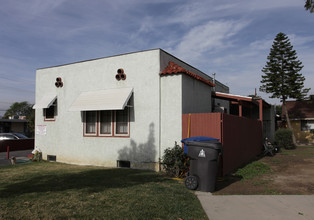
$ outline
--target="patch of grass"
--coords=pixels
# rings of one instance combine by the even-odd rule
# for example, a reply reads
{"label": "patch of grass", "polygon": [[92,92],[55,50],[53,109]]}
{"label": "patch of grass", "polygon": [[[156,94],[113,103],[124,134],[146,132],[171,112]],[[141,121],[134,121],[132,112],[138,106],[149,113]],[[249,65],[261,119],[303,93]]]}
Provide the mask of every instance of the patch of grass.
{"label": "patch of grass", "polygon": [[277,154],[287,156],[291,156],[295,155],[295,150],[294,152],[295,149],[288,150],[284,149],[282,149],[280,153]]}
{"label": "patch of grass", "polygon": [[281,195],[283,194],[277,191],[278,190],[270,189],[265,189],[264,193],[262,194],[267,195]]}
{"label": "patch of grass", "polygon": [[314,156],[314,150],[313,152],[314,146],[297,146],[297,148],[295,149],[286,150],[288,149],[282,149],[279,155],[288,156],[301,156],[307,158],[305,157],[310,157]]}
{"label": "patch of grass", "polygon": [[271,172],[271,168],[267,165],[261,162],[256,161],[252,163],[251,163],[240,169],[239,168],[235,174],[242,177],[242,180],[249,180],[266,173],[270,173]]}
{"label": "patch of grass", "polygon": [[182,183],[165,177],[160,174],[154,172],[129,169],[109,169],[98,167],[79,166],[56,163],[40,162],[14,166],[0,167],[0,219],[20,218],[21,219],[57,219],[61,218],[102,219],[208,219],[199,201],[192,191],[187,190]]}

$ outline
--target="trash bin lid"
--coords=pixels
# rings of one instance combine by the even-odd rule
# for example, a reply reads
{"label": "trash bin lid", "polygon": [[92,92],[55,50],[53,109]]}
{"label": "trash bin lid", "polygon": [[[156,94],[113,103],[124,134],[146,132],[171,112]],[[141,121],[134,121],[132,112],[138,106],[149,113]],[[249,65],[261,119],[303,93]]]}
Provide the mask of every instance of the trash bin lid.
{"label": "trash bin lid", "polygon": [[184,139],[181,140],[182,143],[184,143],[188,141],[197,141],[199,142],[208,141],[206,142],[210,141],[217,142],[220,140],[215,138],[210,137],[200,136],[195,136],[197,137],[192,137]]}
{"label": "trash bin lid", "polygon": [[222,147],[221,143],[217,142],[210,142],[206,141],[208,142],[202,141],[204,142],[192,141],[186,141],[185,144],[189,146],[198,147],[202,147],[209,148],[217,150],[221,150],[222,148]]}

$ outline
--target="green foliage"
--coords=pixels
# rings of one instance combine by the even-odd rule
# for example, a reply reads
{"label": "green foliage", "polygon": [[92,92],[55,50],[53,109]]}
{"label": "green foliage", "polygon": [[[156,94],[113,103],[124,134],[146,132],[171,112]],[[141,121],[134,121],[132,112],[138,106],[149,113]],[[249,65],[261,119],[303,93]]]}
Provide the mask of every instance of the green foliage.
{"label": "green foliage", "polygon": [[30,115],[33,110],[32,107],[32,105],[25,101],[23,102],[17,102],[13,103],[10,107],[6,112],[4,116],[4,118],[8,118],[10,116],[26,116]]}
{"label": "green foliage", "polygon": [[25,101],[23,102],[17,102],[13,103],[10,107],[6,112],[3,118],[8,118],[11,116],[26,116],[27,121],[28,119],[27,128],[27,134],[29,137],[33,137],[34,136],[34,132],[35,124],[34,126],[35,116],[35,112],[33,108],[32,110],[32,105]]}
{"label": "green foliage", "polygon": [[35,129],[35,111],[33,108],[32,111],[31,110],[27,116],[26,114],[26,119],[28,120],[27,127],[27,136],[30,137],[34,137]]}
{"label": "green foliage", "polygon": [[237,170],[236,175],[237,175],[241,176],[243,180],[247,180],[255,178],[257,176],[259,176],[266,173],[270,173],[271,171],[270,167],[267,165],[263,163],[259,162],[254,162],[252,163],[251,163],[242,168]]}
{"label": "green foliage", "polygon": [[183,148],[176,144],[175,142],[175,146],[172,148],[167,148],[164,152],[163,158],[162,162],[165,170],[168,175],[174,177],[180,177],[184,176],[187,172],[189,167],[189,159],[187,155],[184,152]]}
{"label": "green foliage", "polygon": [[312,0],[306,0],[304,7],[305,9],[310,11],[312,14],[314,11],[314,1]]}
{"label": "green foliage", "polygon": [[280,148],[291,149],[295,149],[296,147],[293,142],[292,135],[292,131],[289,129],[278,129],[275,133],[275,144]]}
{"label": "green foliage", "polygon": [[285,103],[286,98],[303,99],[309,90],[310,89],[303,89],[305,79],[300,72],[302,70],[303,66],[301,61],[299,61],[296,53],[287,36],[283,33],[278,33],[275,38],[266,63],[262,70],[263,73],[261,82],[260,91],[272,94],[271,95],[270,98],[279,98]]}

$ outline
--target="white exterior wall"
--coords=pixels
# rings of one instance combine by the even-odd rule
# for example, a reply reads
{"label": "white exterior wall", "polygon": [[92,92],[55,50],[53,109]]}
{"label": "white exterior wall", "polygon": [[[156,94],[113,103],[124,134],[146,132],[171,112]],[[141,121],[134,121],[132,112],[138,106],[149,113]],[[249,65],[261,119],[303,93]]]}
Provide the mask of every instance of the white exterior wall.
{"label": "white exterior wall", "polygon": [[[35,140],[35,145],[43,151],[43,159],[47,158],[47,155],[56,155],[59,162],[100,165],[116,167],[116,160],[128,160],[136,162],[158,162],[159,130],[159,50],[152,50],[143,52],[117,56],[94,60],[38,70],[36,74],[36,101],[40,100],[45,94],[53,92],[57,93],[58,111],[55,121],[44,121],[43,113],[43,109],[36,109],[36,125],[47,125],[47,135],[36,135]],[[84,137],[83,132],[83,113],[67,111],[71,105],[81,92],[93,90],[100,90],[116,88],[122,88],[125,87],[133,87],[133,95],[131,98],[133,108],[130,108],[130,137]],[[119,68],[123,68],[126,75],[126,80],[116,81],[115,76]],[[57,77],[61,77],[64,84],[62,88],[56,88],[54,84]]]}
{"label": "white exterior wall", "polygon": [[[182,127],[182,74],[175,74],[173,75],[166,75],[160,76],[160,121],[161,127],[160,146],[160,150],[161,158],[164,153],[164,149],[171,148],[175,145],[175,141],[176,142],[181,145]],[[161,50],[160,53],[160,72],[162,72],[168,65],[170,61],[174,62],[179,65],[182,65],[182,62],[169,54]]]}
{"label": "white exterior wall", "polygon": [[[43,158],[47,159],[47,155],[55,155],[58,162],[98,165],[113,167],[117,167],[117,160],[126,160],[131,162],[131,167],[155,169],[166,148],[173,147],[175,143],[181,144],[182,134],[182,113],[190,113],[211,112],[211,94],[212,88],[204,83],[184,74],[173,74],[160,77],[159,73],[167,67],[171,60],[180,66],[207,79],[212,79],[205,74],[160,49],[152,50],[104,58],[37,70],[36,77],[36,101],[40,100],[45,94],[56,93],[57,97],[57,115],[55,121],[44,121],[43,109],[36,109],[36,126],[44,125],[47,129],[46,135],[35,135],[35,145],[43,151]],[[68,109],[82,92],[126,87],[133,87],[133,94],[130,100],[130,127],[130,137],[84,137],[83,130],[83,112],[73,112]],[[119,68],[123,68],[126,75],[126,80],[116,81],[115,76]],[[61,77],[64,84],[62,88],[56,88],[55,83],[57,77]]]}
{"label": "white exterior wall", "polygon": [[[175,74],[173,75],[165,75],[160,78],[161,82],[161,155],[163,155],[165,148],[172,148],[175,144],[176,141],[181,146],[182,132],[182,113],[190,113],[211,112],[211,87],[189,76],[182,74]],[[175,62],[179,65],[178,62],[179,61]]]}
{"label": "white exterior wall", "polygon": [[[182,114],[189,113],[200,113],[211,112],[212,108],[211,102],[211,95],[212,87],[192,77],[185,74],[172,74],[161,76],[161,148],[161,155],[166,148],[173,147],[176,141],[181,146],[182,132]],[[187,70],[192,72],[206,79],[211,80],[211,78],[197,69],[161,50],[161,71],[165,69],[171,61]]]}
{"label": "white exterior wall", "polygon": [[176,142],[181,146],[182,128],[182,74],[178,75],[169,75],[160,77],[161,83],[161,155],[163,155],[165,148],[172,148]]}

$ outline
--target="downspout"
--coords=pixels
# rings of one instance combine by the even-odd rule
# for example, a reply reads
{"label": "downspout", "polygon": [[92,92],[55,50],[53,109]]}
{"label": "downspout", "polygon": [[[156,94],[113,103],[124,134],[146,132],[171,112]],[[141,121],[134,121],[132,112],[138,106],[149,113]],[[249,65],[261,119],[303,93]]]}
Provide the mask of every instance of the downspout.
{"label": "downspout", "polygon": [[190,132],[191,122],[191,113],[189,113],[188,118],[188,129],[187,138],[191,137],[190,136]]}

